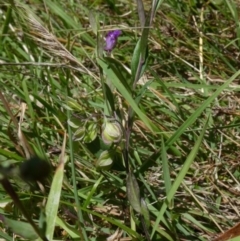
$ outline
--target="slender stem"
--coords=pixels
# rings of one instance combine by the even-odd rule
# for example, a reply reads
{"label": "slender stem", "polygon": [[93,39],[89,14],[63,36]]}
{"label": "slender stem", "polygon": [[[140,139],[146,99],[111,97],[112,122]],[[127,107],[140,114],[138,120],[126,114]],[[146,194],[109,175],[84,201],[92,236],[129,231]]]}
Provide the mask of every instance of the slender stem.
{"label": "slender stem", "polygon": [[[129,106],[128,113],[128,117],[125,130],[126,130],[126,139],[124,151],[124,158],[126,169],[128,172],[130,171],[128,155],[129,153],[130,138],[133,124],[135,113],[132,108],[133,107]],[[140,78],[141,73],[144,62],[144,61],[140,55],[140,57],[139,62],[136,74],[136,76],[134,81],[132,90],[133,92],[134,93],[136,86],[137,83]]]}
{"label": "slender stem", "polygon": [[[70,155],[71,165],[72,179],[72,183],[73,185],[75,202],[77,207],[77,212],[80,225],[81,232],[81,236],[82,234],[84,239],[86,241],[88,240],[87,234],[84,227],[84,223],[82,211],[80,207],[80,205],[77,188],[76,182],[75,169],[74,159],[73,152],[72,134],[72,131],[70,125],[68,125],[68,131],[69,143]],[[71,111],[67,110],[67,118],[70,119],[70,112]]]}
{"label": "slender stem", "polygon": [[31,225],[40,238],[44,241],[48,241],[48,239],[43,235],[41,231],[33,221],[30,216],[29,214],[23,205],[18,196],[14,190],[11,184],[8,180],[8,179],[5,178],[0,181],[0,182],[5,190],[7,192],[14,202],[16,206],[20,209],[24,216]]}
{"label": "slender stem", "polygon": [[145,236],[147,240],[147,241],[151,241],[150,235],[148,231],[148,229],[146,225],[146,223],[144,219],[143,215],[140,215],[140,219],[143,227],[144,233],[145,231]]}

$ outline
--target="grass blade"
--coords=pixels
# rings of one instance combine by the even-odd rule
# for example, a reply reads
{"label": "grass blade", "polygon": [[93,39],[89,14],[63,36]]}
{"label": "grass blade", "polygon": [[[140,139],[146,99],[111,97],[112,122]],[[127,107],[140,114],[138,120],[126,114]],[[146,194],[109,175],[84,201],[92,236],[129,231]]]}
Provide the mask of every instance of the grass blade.
{"label": "grass blade", "polygon": [[214,92],[209,98],[205,100],[199,108],[185,121],[166,143],[166,148],[170,147],[183,133],[200,115],[217,97],[224,89],[228,87],[230,83],[236,79],[240,74],[240,70],[239,70]]}
{"label": "grass blade", "polygon": [[65,132],[64,138],[61,155],[60,154],[59,162],[59,166],[58,166],[53,179],[46,207],[46,218],[47,224],[46,235],[49,240],[52,240],[55,228],[56,218],[57,220],[57,215],[60,199],[62,186],[64,171],[64,158],[66,142],[66,134]]}
{"label": "grass blade", "polygon": [[[162,137],[162,147],[161,149],[162,155],[161,155],[163,171],[164,185],[165,185],[166,195],[168,194],[171,189],[172,184],[171,183],[170,173],[168,161],[167,156],[166,150],[164,142],[164,140]],[[169,208],[172,208],[173,206],[173,200],[171,200],[171,202],[169,204]]]}
{"label": "grass blade", "polygon": [[209,120],[207,120],[201,133],[199,137],[192,150],[188,156],[180,172],[174,182],[163,204],[153,227],[151,238],[153,238],[155,232],[158,225],[162,219],[165,212],[167,208],[169,203],[170,203],[181,183],[187,173],[190,166],[194,160],[196,156],[201,144],[207,127],[208,121]]}
{"label": "grass blade", "polygon": [[152,123],[151,122],[147,116],[141,111],[129,93],[121,82],[116,75],[112,70],[113,69],[108,68],[108,65],[104,60],[98,59],[98,62],[99,64],[107,75],[108,75],[108,78],[111,79],[111,80],[113,84],[127,101],[139,117],[149,129],[150,130],[153,132],[157,131],[158,130],[156,126]]}

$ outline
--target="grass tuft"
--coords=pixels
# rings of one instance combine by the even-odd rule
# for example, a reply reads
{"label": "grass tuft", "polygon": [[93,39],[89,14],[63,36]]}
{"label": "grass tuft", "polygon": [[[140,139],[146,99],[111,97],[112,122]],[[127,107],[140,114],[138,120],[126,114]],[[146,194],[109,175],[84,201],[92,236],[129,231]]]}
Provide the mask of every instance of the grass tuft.
{"label": "grass tuft", "polygon": [[[0,0],[0,55],[0,129],[0,213],[0,237],[6,240],[40,239],[45,240],[109,240],[166,240],[170,241],[181,240],[225,240],[238,238],[239,204],[239,117],[239,60],[240,42],[239,3],[235,1],[179,1],[175,0],[131,1],[78,1],[48,0],[42,1]],[[122,30],[113,51],[104,51],[105,39],[109,30]],[[44,160],[46,171],[35,165],[28,165],[31,160]],[[28,179],[22,173],[23,167],[27,167]]]}

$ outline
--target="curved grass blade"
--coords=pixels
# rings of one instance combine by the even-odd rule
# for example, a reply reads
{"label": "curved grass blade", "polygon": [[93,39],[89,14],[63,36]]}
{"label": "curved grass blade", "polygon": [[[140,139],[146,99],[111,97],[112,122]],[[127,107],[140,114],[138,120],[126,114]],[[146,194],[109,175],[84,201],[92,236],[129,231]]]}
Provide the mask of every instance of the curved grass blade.
{"label": "curved grass blade", "polygon": [[96,191],[102,180],[104,176],[102,174],[100,177],[93,186],[92,189],[88,195],[86,200],[83,205],[84,209],[85,208],[90,204],[91,199],[93,195]]}

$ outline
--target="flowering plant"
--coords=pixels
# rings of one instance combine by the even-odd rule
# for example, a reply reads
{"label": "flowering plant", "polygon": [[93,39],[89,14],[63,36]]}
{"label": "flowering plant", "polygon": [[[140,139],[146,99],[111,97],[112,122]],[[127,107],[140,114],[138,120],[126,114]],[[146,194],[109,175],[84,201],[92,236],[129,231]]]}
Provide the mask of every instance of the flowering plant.
{"label": "flowering plant", "polygon": [[112,30],[114,31],[109,31],[107,35],[106,36],[106,40],[105,38],[106,43],[104,49],[105,51],[110,52],[113,50],[117,43],[118,38],[121,34],[122,33],[121,30]]}

